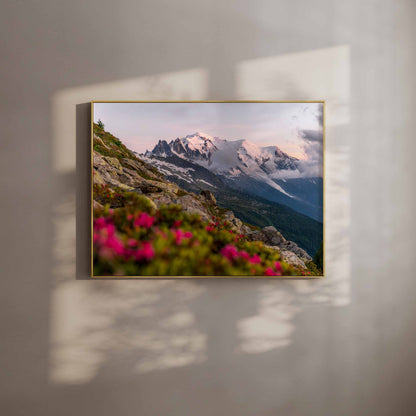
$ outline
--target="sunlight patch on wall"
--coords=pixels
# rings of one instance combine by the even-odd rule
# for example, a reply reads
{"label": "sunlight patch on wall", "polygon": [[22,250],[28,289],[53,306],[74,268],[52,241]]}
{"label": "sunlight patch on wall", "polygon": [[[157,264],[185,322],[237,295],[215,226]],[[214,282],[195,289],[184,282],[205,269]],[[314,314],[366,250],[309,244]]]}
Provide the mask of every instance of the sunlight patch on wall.
{"label": "sunlight patch on wall", "polygon": [[207,75],[205,69],[196,68],[182,71],[120,80],[66,89],[58,92],[52,97],[52,118],[53,146],[53,169],[60,173],[74,170],[76,165],[75,140],[75,125],[76,105],[92,101],[116,101],[153,100],[203,100],[207,94]]}
{"label": "sunlight patch on wall", "polygon": [[350,140],[348,129],[350,114],[350,46],[341,46],[244,61],[237,66],[236,89],[238,99],[305,101],[326,100],[325,124],[326,128],[325,151],[325,278],[320,280],[303,280],[289,281],[284,284],[271,283],[258,288],[259,301],[257,313],[242,319],[236,323],[240,341],[237,351],[244,353],[259,353],[291,344],[295,327],[293,322],[299,314],[306,313],[309,307],[318,304],[340,307],[350,304],[351,281],[350,248]]}
{"label": "sunlight patch on wall", "polygon": [[52,309],[54,313],[51,328],[51,355],[50,378],[54,383],[77,384],[85,383],[103,374],[111,373],[112,380],[126,377],[125,369],[131,374],[179,367],[201,362],[205,360],[206,336],[197,329],[194,315],[186,304],[199,295],[203,289],[192,282],[156,281],[76,281],[72,279],[57,284],[53,292]]}
{"label": "sunlight patch on wall", "polygon": [[[52,96],[53,166],[61,196],[53,205],[54,241],[53,247],[54,279],[51,295],[50,350],[49,378],[52,383],[74,384],[87,383],[109,371],[112,379],[150,371],[188,365],[205,360],[206,336],[197,327],[194,316],[188,304],[204,290],[191,281],[94,281],[76,280],[76,175],[85,175],[85,180],[89,181],[89,172],[76,172],[76,105],[94,100],[200,100],[205,98],[207,93],[207,78],[205,70],[197,68],[183,71],[128,79],[61,90]],[[89,140],[90,130],[86,125],[85,140]]]}
{"label": "sunlight patch on wall", "polygon": [[333,47],[243,61],[237,65],[236,74],[236,91],[237,99],[242,99],[288,101],[302,101],[325,100],[327,105],[327,115],[326,126],[348,124],[350,117],[349,103],[350,99],[350,49],[348,45]]}
{"label": "sunlight patch on wall", "polygon": [[258,314],[254,316],[243,319],[237,322],[237,328],[241,343],[236,352],[253,353],[262,353],[280,347],[285,347],[291,343],[291,335],[295,330],[295,326],[293,320],[294,315],[299,311],[299,307],[293,304],[294,298],[284,288],[278,289],[273,285],[262,285],[259,289],[259,297]]}

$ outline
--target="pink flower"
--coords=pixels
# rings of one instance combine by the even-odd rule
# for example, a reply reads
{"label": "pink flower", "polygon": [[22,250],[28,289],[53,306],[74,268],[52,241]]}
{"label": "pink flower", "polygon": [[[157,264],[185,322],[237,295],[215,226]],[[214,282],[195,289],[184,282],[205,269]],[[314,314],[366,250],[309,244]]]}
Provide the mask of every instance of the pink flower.
{"label": "pink flower", "polygon": [[127,217],[127,218],[130,222],[133,218],[133,215],[132,214],[128,214]]}
{"label": "pink flower", "polygon": [[232,260],[238,256],[238,251],[236,247],[232,245],[228,244],[220,251],[221,254],[229,260],[231,261]]}
{"label": "pink flower", "polygon": [[119,238],[115,236],[111,236],[109,237],[108,237],[104,244],[105,244],[105,246],[113,250],[115,254],[120,255],[122,255],[124,250],[123,244]]}
{"label": "pink flower", "polygon": [[282,270],[281,263],[279,262],[275,262],[275,270],[280,272]]}
{"label": "pink flower", "polygon": [[275,272],[271,269],[273,268],[268,267],[270,268],[268,268],[264,271],[264,275],[267,276],[274,276],[275,274]]}
{"label": "pink flower", "polygon": [[239,253],[240,257],[244,258],[245,260],[249,260],[250,256],[248,252],[247,254],[247,252],[243,250],[244,251],[242,251]]}
{"label": "pink flower", "polygon": [[116,231],[114,224],[108,224],[106,228],[103,229],[103,232],[110,237],[114,235],[115,233],[115,229]]}
{"label": "pink flower", "polygon": [[155,220],[155,218],[148,215],[147,213],[143,212],[135,219],[134,224],[134,226],[137,227],[150,228],[153,224]]}
{"label": "pink flower", "polygon": [[154,257],[155,253],[155,252],[150,242],[143,242],[142,244],[142,248],[138,248],[135,252],[134,255],[136,260],[138,261],[145,260],[145,261],[149,261]]}
{"label": "pink flower", "polygon": [[260,264],[261,262],[261,258],[256,254],[250,258],[249,261],[250,263],[255,264]]}
{"label": "pink flower", "polygon": [[180,229],[174,230],[172,228],[172,231],[175,237],[176,243],[177,245],[181,244],[182,240],[186,238],[192,238],[193,234],[190,232],[189,231],[185,232],[184,231]]}
{"label": "pink flower", "polygon": [[215,228],[211,226],[206,226],[206,231],[211,232],[215,230]]}
{"label": "pink flower", "polygon": [[127,244],[129,247],[133,247],[137,245],[137,241],[135,239],[131,238],[129,238],[127,242]]}
{"label": "pink flower", "polygon": [[94,220],[94,229],[101,229],[106,226],[107,222],[105,218],[103,217],[101,217]]}

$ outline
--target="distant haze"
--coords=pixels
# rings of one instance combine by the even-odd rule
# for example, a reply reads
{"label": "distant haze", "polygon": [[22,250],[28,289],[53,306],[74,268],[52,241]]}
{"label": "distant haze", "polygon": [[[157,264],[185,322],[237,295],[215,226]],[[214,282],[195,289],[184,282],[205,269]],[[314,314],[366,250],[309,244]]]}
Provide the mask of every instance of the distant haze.
{"label": "distant haze", "polygon": [[203,132],[211,136],[215,136],[230,140],[246,139],[261,146],[275,145],[290,155],[298,158],[307,160],[309,164],[321,163],[323,134],[322,129],[322,117],[323,105],[319,103],[94,103],[94,122],[100,120],[105,124],[105,129],[117,137],[129,148],[139,153],[143,153],[147,150],[152,150],[159,139],[170,140],[197,132]]}

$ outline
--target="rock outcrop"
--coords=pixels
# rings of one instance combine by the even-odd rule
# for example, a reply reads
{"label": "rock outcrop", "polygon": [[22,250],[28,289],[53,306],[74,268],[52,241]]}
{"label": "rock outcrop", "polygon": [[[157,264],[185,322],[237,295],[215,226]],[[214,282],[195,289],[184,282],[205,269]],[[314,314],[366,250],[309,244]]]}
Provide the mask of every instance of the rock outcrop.
{"label": "rock outcrop", "polygon": [[271,248],[280,252],[285,261],[296,266],[306,269],[306,263],[312,260],[311,256],[294,242],[286,240],[280,232],[274,226],[268,226],[260,230],[250,231],[247,235],[250,240],[255,241],[261,241]]}
{"label": "rock outcrop", "polygon": [[207,190],[202,190],[200,194],[202,195],[209,204],[216,205],[217,203],[216,199],[214,195],[211,191]]}

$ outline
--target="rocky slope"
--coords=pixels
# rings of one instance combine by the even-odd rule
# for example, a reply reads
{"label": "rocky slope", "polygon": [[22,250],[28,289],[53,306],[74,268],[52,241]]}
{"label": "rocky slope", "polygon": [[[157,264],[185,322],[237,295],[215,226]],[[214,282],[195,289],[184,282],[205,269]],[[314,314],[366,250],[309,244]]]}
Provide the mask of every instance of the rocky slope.
{"label": "rocky slope", "polygon": [[[273,227],[256,228],[244,223],[231,211],[219,207],[215,197],[210,190],[204,190],[199,194],[185,191],[176,184],[165,179],[162,173],[152,165],[142,160],[129,150],[116,137],[94,124],[93,149],[93,163],[94,189],[100,189],[100,192],[95,192],[94,208],[101,209],[108,201],[111,208],[117,208],[123,206],[122,192],[128,191],[146,197],[154,208],[159,208],[180,205],[185,213],[198,215],[204,221],[209,221],[213,218],[224,220],[231,231],[249,241],[260,241],[268,248],[280,254],[281,258],[289,264],[306,271],[312,258],[294,242],[286,240],[280,232]],[[111,189],[112,199],[107,199],[100,197],[102,189]]]}

